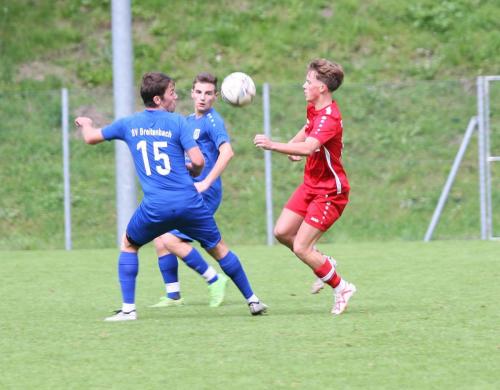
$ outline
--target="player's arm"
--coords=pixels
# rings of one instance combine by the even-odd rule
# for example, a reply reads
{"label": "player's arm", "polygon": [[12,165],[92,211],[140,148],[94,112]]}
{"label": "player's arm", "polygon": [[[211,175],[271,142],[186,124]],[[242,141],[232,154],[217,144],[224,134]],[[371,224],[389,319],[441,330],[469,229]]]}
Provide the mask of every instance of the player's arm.
{"label": "player's arm", "polygon": [[203,169],[205,162],[203,155],[199,147],[195,146],[186,151],[187,156],[190,160],[190,162],[186,164],[186,166],[190,172],[191,176],[195,177],[200,175]]}
{"label": "player's arm", "polygon": [[[305,141],[306,137],[307,137],[305,132],[306,126],[305,124],[300,131],[288,142],[290,143],[301,142]],[[302,156],[294,155],[288,155],[288,159],[293,162],[296,162],[302,160]]]}
{"label": "player's arm", "polygon": [[289,143],[304,142],[306,138],[307,137],[305,132],[306,126],[305,124],[298,132],[289,142]]}
{"label": "player's arm", "polygon": [[101,128],[97,128],[93,127],[93,123],[91,118],[85,117],[77,117],[75,120],[75,125],[81,129],[84,141],[88,144],[96,144],[105,140],[102,134]]}
{"label": "player's arm", "polygon": [[304,141],[300,141],[289,143],[283,143],[274,141],[262,134],[257,134],[254,139],[254,144],[255,146],[265,150],[275,151],[284,154],[295,156],[308,156],[310,155],[322,145],[319,140],[315,138],[311,137],[307,137]]}
{"label": "player's arm", "polygon": [[195,183],[195,187],[197,188],[200,193],[208,189],[212,184],[222,173],[228,165],[230,160],[233,158],[234,154],[231,144],[229,142],[225,142],[220,145],[219,150],[219,155],[213,167],[208,174],[205,179],[199,182]]}

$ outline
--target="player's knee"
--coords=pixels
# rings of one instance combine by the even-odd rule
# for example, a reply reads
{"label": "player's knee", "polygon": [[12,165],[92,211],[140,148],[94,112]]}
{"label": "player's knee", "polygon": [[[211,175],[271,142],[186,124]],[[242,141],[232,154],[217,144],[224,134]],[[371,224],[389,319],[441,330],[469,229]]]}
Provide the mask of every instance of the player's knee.
{"label": "player's knee", "polygon": [[206,249],[206,250],[214,259],[218,261],[226,256],[229,251],[229,249],[223,240],[221,239],[218,244],[214,247],[210,249]]}
{"label": "player's knee", "polygon": [[283,242],[288,241],[289,235],[285,230],[278,226],[277,225],[274,229],[273,233],[275,237],[278,241]]}
{"label": "player's knee", "polygon": [[290,249],[292,249],[293,245],[294,236],[288,233],[283,232],[278,230],[278,231],[275,230],[274,234],[276,239],[282,244],[289,248]]}
{"label": "player's knee", "polygon": [[165,246],[161,238],[162,237],[158,237],[154,239],[154,244],[156,252],[158,257],[168,254],[168,251]]}
{"label": "player's knee", "polygon": [[293,249],[294,254],[302,260],[306,259],[309,252],[310,254],[311,248],[307,246],[297,242],[294,242],[292,251]]}
{"label": "player's knee", "polygon": [[139,246],[134,243],[131,243],[129,239],[125,233],[122,237],[121,245],[120,246],[120,250],[123,252],[130,252],[135,253],[133,252],[138,252],[139,248]]}

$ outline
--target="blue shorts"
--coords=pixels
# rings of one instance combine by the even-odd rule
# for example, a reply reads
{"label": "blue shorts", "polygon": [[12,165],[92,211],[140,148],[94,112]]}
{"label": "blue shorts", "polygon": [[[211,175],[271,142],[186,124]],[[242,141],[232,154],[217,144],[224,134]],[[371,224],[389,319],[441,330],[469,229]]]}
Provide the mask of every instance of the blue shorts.
{"label": "blue shorts", "polygon": [[[218,190],[215,190],[211,187],[205,191],[201,193],[204,202],[212,216],[215,214],[222,200],[222,192]],[[184,234],[177,229],[175,229],[169,232],[183,241],[191,242],[194,240],[188,235]]]}
{"label": "blue shorts", "polygon": [[211,213],[213,215],[214,215],[219,207],[222,200],[222,191],[218,190],[214,190],[213,187],[211,187],[205,191],[201,193],[203,200],[205,204]]}
{"label": "blue shorts", "polygon": [[176,229],[200,243],[203,248],[208,249],[214,248],[221,241],[221,235],[212,214],[208,209],[200,196],[197,201],[183,204],[167,205],[163,204],[161,208],[155,207],[154,209],[142,202],[134,213],[129,222],[126,233],[132,243],[138,246],[142,246],[165,233]]}

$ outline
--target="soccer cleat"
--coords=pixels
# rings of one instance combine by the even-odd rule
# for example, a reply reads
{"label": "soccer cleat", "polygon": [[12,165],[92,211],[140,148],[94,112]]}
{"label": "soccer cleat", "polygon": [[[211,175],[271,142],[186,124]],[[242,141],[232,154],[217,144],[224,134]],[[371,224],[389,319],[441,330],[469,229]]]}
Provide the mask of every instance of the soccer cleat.
{"label": "soccer cleat", "polygon": [[324,287],[324,283],[325,284],[320,278],[317,278],[313,283],[311,287],[311,294],[316,294],[320,292]]}
{"label": "soccer cleat", "polygon": [[137,319],[137,315],[136,310],[133,310],[129,312],[124,312],[121,310],[116,310],[112,316],[105,318],[104,322],[105,321],[111,322],[122,321],[126,321],[135,320]]}
{"label": "soccer cleat", "polygon": [[[319,278],[317,278],[313,283],[311,287],[311,294],[316,294],[320,292],[324,287],[325,283]],[[337,265],[337,264],[336,260],[329,256],[326,257],[331,261],[333,267],[336,269]]]}
{"label": "soccer cleat", "polygon": [[268,306],[261,302],[252,302],[248,304],[250,311],[251,314],[255,316],[256,315],[260,315],[266,313],[267,311]]}
{"label": "soccer cleat", "polygon": [[334,292],[334,304],[331,313],[335,315],[339,315],[344,312],[351,297],[356,292],[356,288],[354,284],[346,282],[343,290],[339,292]]}
{"label": "soccer cleat", "polygon": [[217,307],[221,305],[223,301],[225,296],[225,292],[228,279],[225,275],[218,274],[218,280],[208,286],[210,297],[209,307]]}
{"label": "soccer cleat", "polygon": [[148,307],[153,308],[174,307],[184,306],[184,302],[183,298],[176,299],[172,299],[165,296],[164,296],[160,298],[159,302]]}

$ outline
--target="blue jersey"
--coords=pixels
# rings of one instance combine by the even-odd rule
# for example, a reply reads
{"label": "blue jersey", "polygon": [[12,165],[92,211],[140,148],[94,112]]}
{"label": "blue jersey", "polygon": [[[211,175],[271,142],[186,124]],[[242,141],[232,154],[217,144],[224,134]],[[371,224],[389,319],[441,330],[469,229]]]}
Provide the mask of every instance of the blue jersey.
{"label": "blue jersey", "polygon": [[[194,178],[195,181],[201,181],[207,176],[215,164],[219,156],[219,147],[225,142],[230,142],[222,117],[212,108],[197,119],[194,113],[190,115],[186,118],[190,131],[200,148],[205,160],[205,165],[203,171],[198,177]],[[204,203],[211,215],[215,214],[222,200],[222,182],[219,176],[206,191],[201,193]],[[176,230],[169,232],[185,241],[192,241],[191,237]]]}
{"label": "blue jersey", "polygon": [[[202,152],[205,160],[205,165],[203,170],[200,175],[193,179],[196,181],[203,181],[213,168],[219,156],[219,147],[226,142],[231,142],[225,127],[224,121],[218,112],[213,107],[198,118],[194,113],[186,118],[189,127],[193,137],[196,141]],[[219,176],[212,184],[209,190],[204,192],[212,191],[212,194],[205,194],[211,198],[221,198],[222,194],[222,183]]]}
{"label": "blue jersey", "polygon": [[184,117],[178,114],[159,110],[146,110],[118,120],[101,130],[105,140],[119,139],[126,142],[132,155],[144,196],[143,202],[155,216],[154,209],[158,208],[167,203],[171,205],[178,203],[194,202],[199,196],[194,186],[193,181],[185,165],[185,151],[197,146],[195,141]]}

